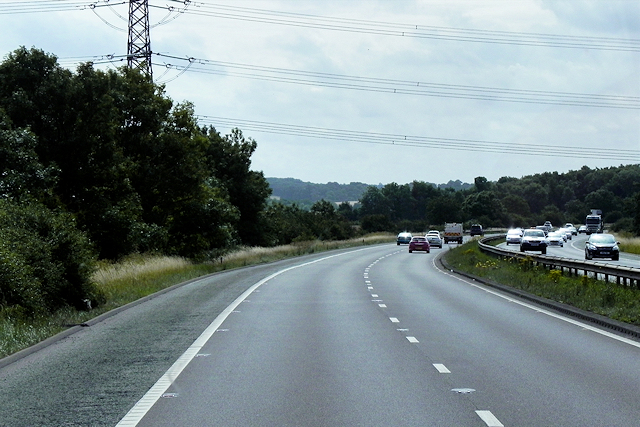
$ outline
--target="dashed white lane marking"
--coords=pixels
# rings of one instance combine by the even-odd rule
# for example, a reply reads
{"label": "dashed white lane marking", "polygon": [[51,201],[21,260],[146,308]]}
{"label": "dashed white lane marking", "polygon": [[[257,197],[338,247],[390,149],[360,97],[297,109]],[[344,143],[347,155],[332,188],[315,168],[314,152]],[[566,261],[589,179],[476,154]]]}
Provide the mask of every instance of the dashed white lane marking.
{"label": "dashed white lane marking", "polygon": [[433,365],[438,372],[443,374],[447,373],[451,373],[451,371],[443,364],[434,363]]}
{"label": "dashed white lane marking", "polygon": [[371,294],[371,297],[374,298],[378,298],[378,294]]}
{"label": "dashed white lane marking", "polygon": [[475,410],[476,414],[483,420],[488,427],[504,427],[504,426],[490,411],[486,410]]}
{"label": "dashed white lane marking", "polygon": [[411,343],[419,343],[419,342],[416,337],[411,336],[407,336],[406,339]]}
{"label": "dashed white lane marking", "polygon": [[200,352],[202,348],[222,324],[231,313],[239,313],[235,309],[252,293],[263,284],[276,277],[286,272],[334,258],[350,254],[375,248],[375,247],[364,248],[332,255],[301,264],[295,265],[276,272],[264,278],[250,287],[215,318],[214,320],[193,343],[174,363],[164,374],[131,409],[119,422],[115,427],[135,427],[141,421],[151,408],[162,396],[186,367]]}
{"label": "dashed white lane marking", "polygon": [[391,317],[389,318],[392,323],[399,323],[399,319],[394,317]]}
{"label": "dashed white lane marking", "polygon": [[380,308],[387,308],[387,305],[385,304],[378,304]]}

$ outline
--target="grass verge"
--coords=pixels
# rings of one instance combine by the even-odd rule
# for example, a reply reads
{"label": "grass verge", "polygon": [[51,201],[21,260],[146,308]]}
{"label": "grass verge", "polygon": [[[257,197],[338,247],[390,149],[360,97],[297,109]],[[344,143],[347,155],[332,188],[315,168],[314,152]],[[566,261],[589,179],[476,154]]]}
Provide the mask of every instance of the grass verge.
{"label": "grass verge", "polygon": [[102,263],[94,274],[93,280],[106,296],[106,303],[89,311],[80,311],[70,308],[58,311],[52,315],[33,318],[24,316],[18,309],[0,309],[0,358],[4,357],[40,342],[70,327],[87,321],[99,315],[179,283],[214,272],[275,261],[283,259],[335,249],[394,242],[396,237],[383,232],[345,241],[319,241],[303,242],[271,248],[241,248],[215,260],[202,263],[194,263],[184,258],[147,255],[133,255],[117,263]]}
{"label": "grass verge", "polygon": [[448,264],[453,268],[552,300],[563,303],[633,325],[640,326],[640,290],[633,288],[599,280],[584,276],[566,276],[559,270],[550,270],[534,265],[533,259],[529,258],[523,260],[511,259],[499,259],[483,253],[479,250],[477,241],[472,241],[449,251],[445,256]]}
{"label": "grass verge", "polygon": [[620,243],[619,247],[622,252],[632,253],[640,255],[640,237],[629,236],[622,234],[616,234],[616,238]]}

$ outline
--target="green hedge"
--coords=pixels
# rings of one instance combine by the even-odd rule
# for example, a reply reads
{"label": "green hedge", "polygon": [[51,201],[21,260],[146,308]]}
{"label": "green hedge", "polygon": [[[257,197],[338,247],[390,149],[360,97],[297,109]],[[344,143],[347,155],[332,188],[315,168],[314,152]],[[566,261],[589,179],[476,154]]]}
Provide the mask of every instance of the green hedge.
{"label": "green hedge", "polygon": [[94,267],[95,257],[91,244],[85,235],[76,228],[74,219],[70,214],[53,211],[42,205],[34,202],[18,203],[6,200],[0,200],[0,308],[30,315],[50,313],[66,306],[71,306],[80,309],[86,309],[89,303],[94,306],[104,301],[89,279]]}

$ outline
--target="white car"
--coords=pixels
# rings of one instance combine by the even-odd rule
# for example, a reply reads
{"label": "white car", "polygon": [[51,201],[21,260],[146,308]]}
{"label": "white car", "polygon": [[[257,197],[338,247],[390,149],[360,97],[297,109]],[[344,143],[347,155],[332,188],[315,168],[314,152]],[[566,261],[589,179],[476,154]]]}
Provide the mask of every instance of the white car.
{"label": "white car", "polygon": [[564,227],[557,230],[557,232],[564,233],[565,237],[565,242],[568,240],[572,240],[572,235],[573,235],[572,231],[568,228]]}
{"label": "white car", "polygon": [[575,226],[571,223],[566,223],[564,227],[565,228],[569,229],[571,231],[572,235],[577,235],[578,233],[578,231]]}
{"label": "white car", "polygon": [[565,241],[565,237],[564,233],[559,232],[555,231],[557,232],[550,232],[547,236],[548,245],[551,246],[556,246],[563,247],[563,245]]}
{"label": "white car", "polygon": [[522,235],[523,233],[522,229],[517,228],[517,229],[509,229],[506,235],[506,243],[507,245],[512,244],[520,244],[522,239]]}

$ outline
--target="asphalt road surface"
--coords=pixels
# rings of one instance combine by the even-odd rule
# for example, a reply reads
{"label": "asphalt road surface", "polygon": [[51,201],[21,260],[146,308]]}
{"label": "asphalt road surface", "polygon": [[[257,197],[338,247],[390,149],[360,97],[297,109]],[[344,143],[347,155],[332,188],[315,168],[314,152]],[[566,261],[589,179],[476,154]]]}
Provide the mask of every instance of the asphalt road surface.
{"label": "asphalt road surface", "polygon": [[17,426],[381,426],[637,426],[640,415],[637,392],[640,388],[640,343],[544,310],[436,269],[433,259],[444,250],[409,254],[406,247],[393,244],[327,253],[209,276],[156,297],[110,317],[0,369],[0,425]]}

